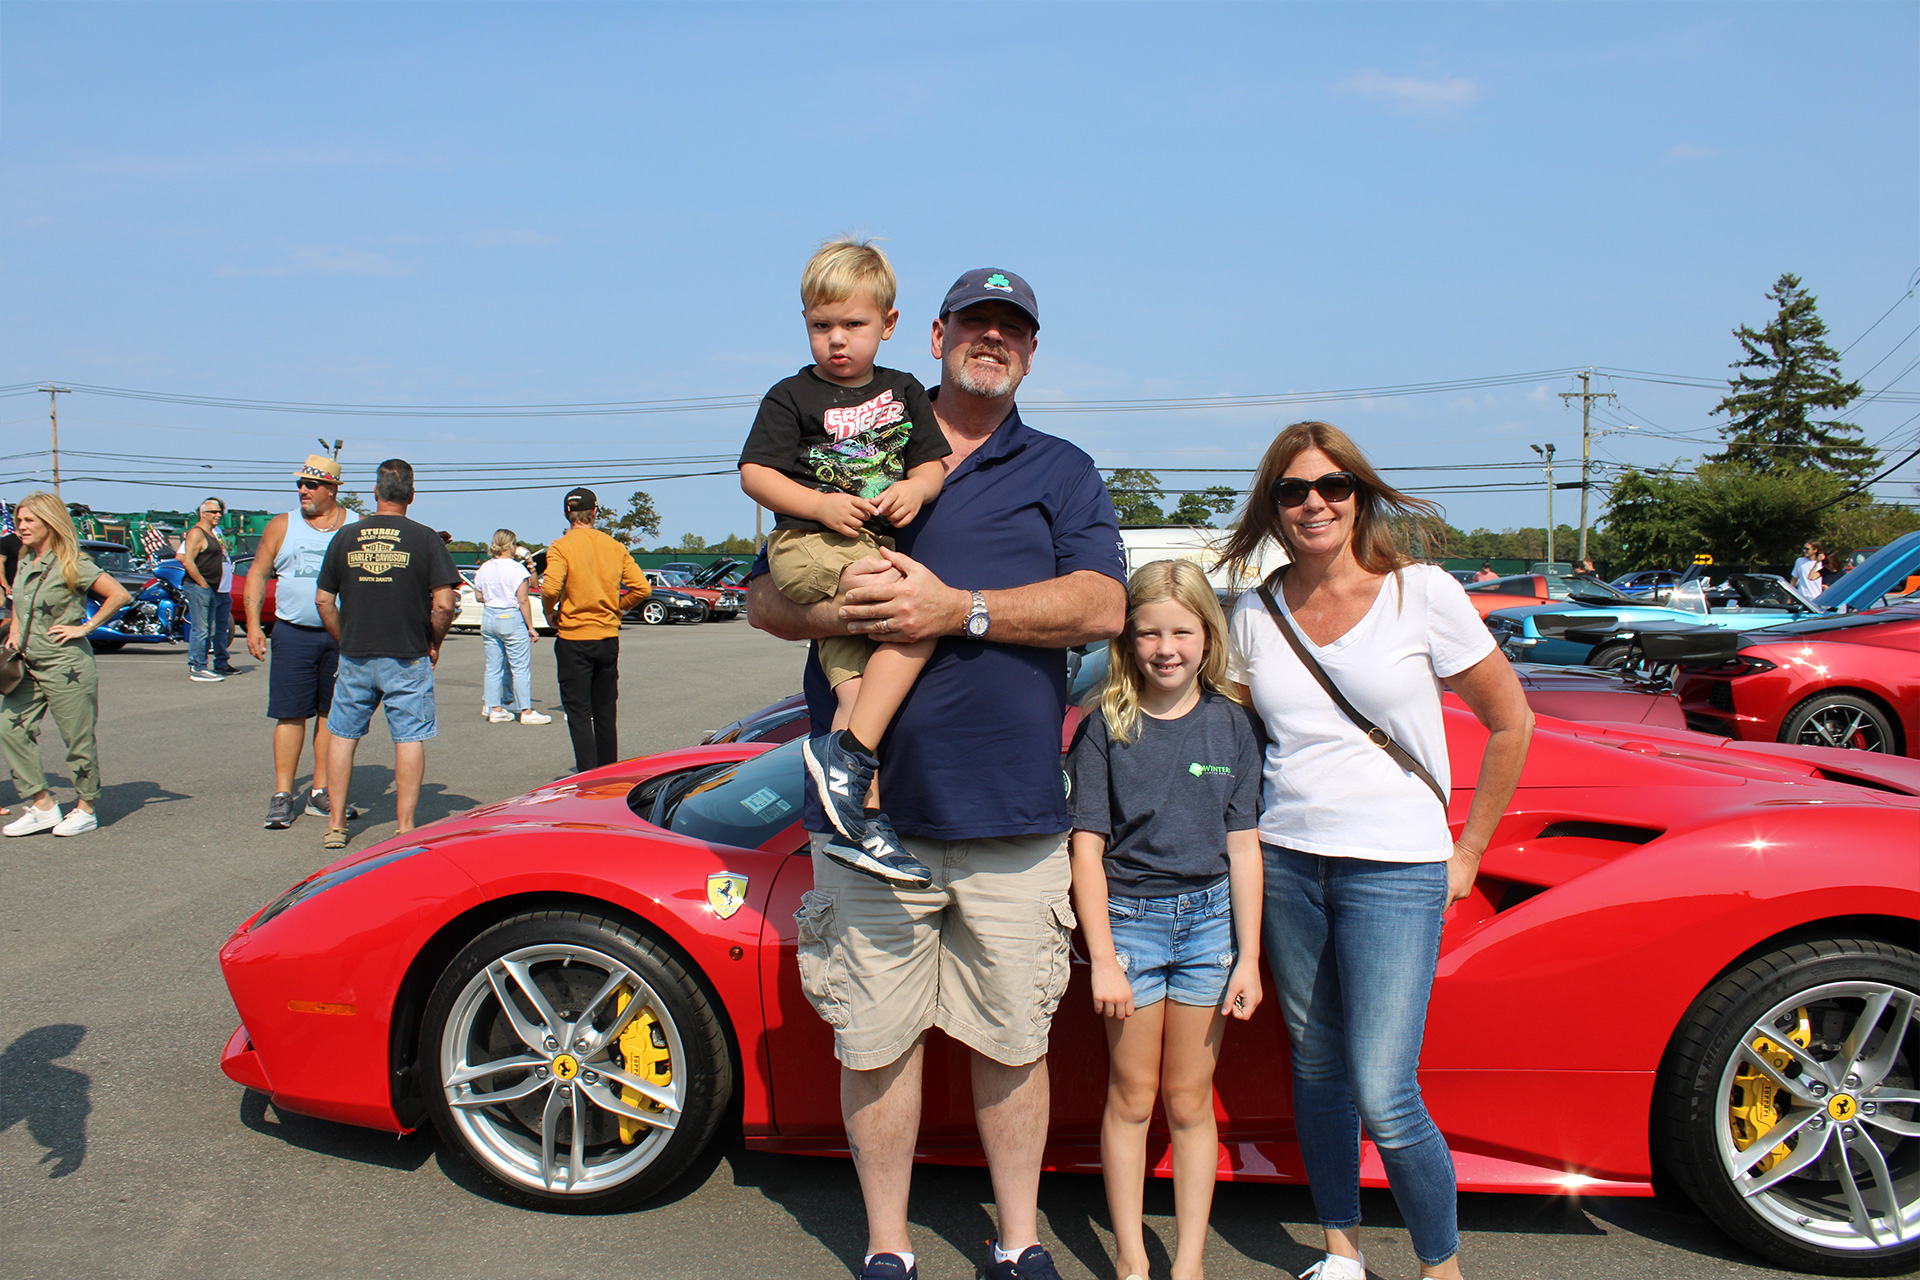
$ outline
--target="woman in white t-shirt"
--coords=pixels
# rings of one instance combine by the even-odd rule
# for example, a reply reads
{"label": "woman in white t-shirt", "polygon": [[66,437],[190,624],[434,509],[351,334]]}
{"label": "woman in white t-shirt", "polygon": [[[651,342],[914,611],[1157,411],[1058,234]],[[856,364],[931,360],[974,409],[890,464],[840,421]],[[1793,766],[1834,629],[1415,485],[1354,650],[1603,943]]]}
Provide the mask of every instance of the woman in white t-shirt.
{"label": "woman in white t-shirt", "polygon": [[488,721],[500,724],[518,718],[522,724],[549,724],[551,717],[531,709],[531,646],[538,640],[532,622],[531,573],[514,558],[516,535],[510,529],[499,529],[490,542],[491,559],[475,574],[474,588],[482,606],[481,632],[486,658],[484,698]]}
{"label": "woman in white t-shirt", "polygon": [[[1362,1278],[1358,1184],[1361,1128],[1374,1140],[1426,1277],[1459,1278],[1455,1175],[1450,1153],[1421,1100],[1416,1072],[1445,908],[1470,892],[1479,861],[1517,784],[1533,723],[1520,684],[1459,584],[1448,573],[1403,554],[1389,521],[1415,529],[1438,521],[1439,508],[1388,487],[1347,435],[1326,423],[1304,421],[1285,428],[1267,451],[1224,559],[1240,568],[1255,563],[1266,538],[1278,538],[1292,562],[1266,582],[1275,606],[1341,695],[1435,777],[1432,786],[1376,745],[1315,679],[1255,589],[1244,593],[1230,620],[1234,680],[1242,686],[1266,731],[1260,834],[1265,875],[1264,940],[1291,1043],[1295,1129],[1325,1239],[1326,1257],[1308,1272],[1324,1280]],[[1441,681],[1463,699],[1490,733],[1470,810],[1457,840],[1438,794],[1450,788]]]}

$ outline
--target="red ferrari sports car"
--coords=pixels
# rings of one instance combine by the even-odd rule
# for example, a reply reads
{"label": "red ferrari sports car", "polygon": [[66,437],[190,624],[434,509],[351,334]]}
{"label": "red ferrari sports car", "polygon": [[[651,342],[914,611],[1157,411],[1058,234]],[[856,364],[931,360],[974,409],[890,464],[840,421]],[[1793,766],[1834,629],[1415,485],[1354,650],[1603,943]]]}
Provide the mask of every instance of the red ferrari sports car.
{"label": "red ferrari sports car", "polygon": [[[1776,1262],[1825,1273],[1888,1274],[1920,1262],[1920,764],[1853,751],[1728,742],[1665,728],[1542,721],[1521,783],[1471,896],[1449,912],[1423,1055],[1422,1086],[1468,1191],[1649,1195],[1661,1170],[1736,1237]],[[800,745],[725,742],[604,767],[359,851],[297,885],[239,927],[220,954],[241,1022],[220,1056],[225,1074],[288,1111],[395,1132],[429,1124],[492,1182],[527,1205],[608,1210],[644,1200],[681,1174],[729,1114],[761,1150],[845,1156],[830,1032],[799,989],[795,913],[812,878],[802,830]],[[1222,1179],[1299,1183],[1282,1029],[1270,1002],[1230,1035],[1217,1078]],[[1106,1068],[1084,962],[1076,959],[1055,1024],[1048,1168],[1096,1172]],[[932,1037],[919,1158],[979,1164],[963,1049]],[[1473,780],[1486,735],[1469,714],[1447,710],[1453,777]],[[1454,792],[1452,821],[1463,823],[1472,793]],[[1364,1178],[1385,1185],[1370,1149]]]}
{"label": "red ferrari sports car", "polygon": [[1737,655],[1711,668],[1682,667],[1675,684],[1690,728],[1753,741],[1791,742],[1920,756],[1920,601],[1868,612],[1817,617],[1742,634]]}

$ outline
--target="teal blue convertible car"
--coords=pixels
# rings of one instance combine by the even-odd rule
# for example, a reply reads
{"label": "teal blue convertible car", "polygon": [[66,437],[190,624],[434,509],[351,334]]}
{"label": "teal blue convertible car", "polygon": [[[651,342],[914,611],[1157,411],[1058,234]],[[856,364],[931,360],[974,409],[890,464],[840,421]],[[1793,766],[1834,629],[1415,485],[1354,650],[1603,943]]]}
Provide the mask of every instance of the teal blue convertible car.
{"label": "teal blue convertible car", "polygon": [[[1543,664],[1618,667],[1628,660],[1631,640],[1637,628],[1651,622],[1685,622],[1750,632],[1819,613],[1840,612],[1876,607],[1920,569],[1920,531],[1892,541],[1830,586],[1814,602],[1806,599],[1779,577],[1762,574],[1729,574],[1704,591],[1700,577],[1676,585],[1663,605],[1651,605],[1598,581],[1571,579],[1568,600],[1494,610],[1487,614],[1486,623],[1507,656]],[[1570,630],[1579,633],[1579,640],[1567,638]]]}

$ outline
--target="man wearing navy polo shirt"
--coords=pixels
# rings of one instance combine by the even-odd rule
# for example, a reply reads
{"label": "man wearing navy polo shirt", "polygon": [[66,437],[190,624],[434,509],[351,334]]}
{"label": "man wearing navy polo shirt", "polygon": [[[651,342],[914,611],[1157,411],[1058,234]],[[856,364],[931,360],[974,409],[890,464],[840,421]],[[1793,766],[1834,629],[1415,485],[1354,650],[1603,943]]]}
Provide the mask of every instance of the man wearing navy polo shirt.
{"label": "man wearing navy polo shirt", "polygon": [[[835,1030],[843,1112],[867,1210],[869,1238],[861,1280],[912,1280],[917,1274],[907,1228],[908,1188],[919,1120],[925,1032],[934,1025],[971,1049],[976,1119],[994,1184],[1001,1230],[984,1272],[992,1280],[1059,1280],[1038,1238],[1037,1189],[1049,1109],[1046,1051],[1051,1019],[1067,980],[1071,927],[1066,809],[1060,743],[1066,688],[1065,647],[1118,635],[1125,621],[1124,563],[1112,504],[1091,459],[1076,446],[1026,427],[1013,402],[1036,345],[1039,309],[1027,282],[1010,272],[981,268],[959,278],[932,327],[932,354],[943,363],[933,410],[950,446],[944,490],[898,538],[898,550],[848,569],[839,598],[807,606],[793,605],[762,574],[749,588],[753,624],[789,640],[859,633],[883,642],[939,638],[937,650],[880,744],[880,788],[897,831],[935,877],[926,889],[898,889],[821,855],[830,828],[809,785],[805,826],[814,836],[814,884],[798,914],[801,975],[810,1000]],[[816,733],[827,728],[835,702],[816,661],[807,663],[806,688]]]}

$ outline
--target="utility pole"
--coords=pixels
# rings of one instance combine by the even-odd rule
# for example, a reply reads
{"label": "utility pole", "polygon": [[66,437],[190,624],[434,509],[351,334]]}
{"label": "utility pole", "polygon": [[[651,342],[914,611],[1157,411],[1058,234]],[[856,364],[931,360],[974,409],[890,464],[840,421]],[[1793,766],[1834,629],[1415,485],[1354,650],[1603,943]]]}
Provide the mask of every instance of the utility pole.
{"label": "utility pole", "polygon": [[50,415],[52,450],[52,472],[54,493],[56,498],[60,497],[59,452],[57,421],[57,395],[71,393],[71,388],[62,388],[49,384],[39,388],[50,395]]}
{"label": "utility pole", "polygon": [[1582,457],[1579,548],[1578,559],[1585,560],[1588,556],[1588,492],[1590,485],[1590,410],[1592,400],[1601,398],[1616,399],[1615,392],[1594,393],[1590,391],[1590,381],[1595,370],[1588,368],[1579,375],[1582,386],[1581,392],[1558,393],[1565,402],[1577,397],[1582,400]]}
{"label": "utility pole", "polygon": [[1553,472],[1553,460],[1556,448],[1555,444],[1529,445],[1533,450],[1544,459],[1547,491],[1547,550],[1546,561],[1550,567],[1554,561],[1554,543],[1553,494],[1555,486],[1552,478]]}

